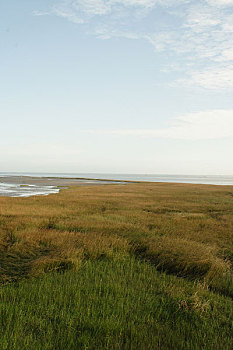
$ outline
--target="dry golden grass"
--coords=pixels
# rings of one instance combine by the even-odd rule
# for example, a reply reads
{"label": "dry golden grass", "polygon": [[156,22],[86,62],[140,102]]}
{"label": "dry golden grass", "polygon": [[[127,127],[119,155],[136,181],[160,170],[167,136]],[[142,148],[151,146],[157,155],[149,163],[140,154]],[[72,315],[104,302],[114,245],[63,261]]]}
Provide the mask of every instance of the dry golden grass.
{"label": "dry golden grass", "polygon": [[103,257],[110,259],[118,259],[127,254],[133,254],[140,258],[147,259],[159,268],[180,276],[204,280],[218,290],[232,295],[232,281],[231,272],[233,253],[232,243],[233,221],[233,186],[211,186],[203,185],[142,183],[138,184],[95,186],[74,186],[55,195],[50,195],[46,197],[12,198],[0,197],[0,280],[4,282],[14,280],[26,276],[36,276],[46,271],[74,268],[78,268],[84,259],[99,259]]}

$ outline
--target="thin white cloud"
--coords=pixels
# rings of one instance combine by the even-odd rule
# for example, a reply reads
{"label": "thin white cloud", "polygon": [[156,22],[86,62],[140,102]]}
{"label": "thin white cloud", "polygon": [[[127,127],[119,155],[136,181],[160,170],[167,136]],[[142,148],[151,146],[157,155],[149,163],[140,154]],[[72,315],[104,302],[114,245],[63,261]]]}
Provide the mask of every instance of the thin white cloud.
{"label": "thin white cloud", "polygon": [[71,10],[73,9],[65,8],[62,6],[58,7],[54,7],[53,12],[55,14],[60,17],[62,17],[70,21],[71,22],[78,24],[82,24],[84,23],[84,19],[80,16],[79,16]]}
{"label": "thin white cloud", "polygon": [[173,52],[182,63],[184,68],[183,73],[187,78],[178,80],[177,83],[185,83],[190,86],[196,85],[208,89],[228,89],[233,87],[232,77],[233,57],[232,43],[233,41],[233,18],[232,11],[228,11],[207,5],[199,1],[193,5],[187,6],[184,12],[181,23],[176,27],[171,30],[162,31],[158,33],[150,33],[144,37],[154,46],[156,51],[165,52]]}
{"label": "thin white cloud", "polygon": [[141,8],[146,9],[154,6],[154,0],[143,1],[137,0],[124,0],[126,1],[118,0],[112,0],[108,1],[104,0],[77,0],[73,1],[69,0],[66,0],[54,6],[53,10],[56,15],[66,18],[71,21],[77,23],[84,23],[90,21],[90,19],[97,16],[98,17],[105,16],[114,13],[119,16],[119,7],[128,7]]}
{"label": "thin white cloud", "polygon": [[77,23],[81,23],[91,20],[89,19],[96,16],[99,17],[109,15],[112,17],[118,18],[118,21],[127,14],[127,9],[130,9],[129,17],[132,17],[134,15],[138,16],[141,10],[143,14],[145,10],[151,10],[158,6],[166,7],[170,7],[181,4],[189,2],[191,0],[64,0],[59,2],[53,8],[53,12],[59,16],[65,17],[71,21],[76,21],[77,18]]}
{"label": "thin white cloud", "polygon": [[[206,89],[228,89],[233,87],[231,69],[233,65],[233,51],[232,47],[233,37],[233,15],[232,10],[233,0],[114,0],[59,0],[50,12],[78,24],[86,24],[85,28],[88,34],[92,34],[102,39],[109,39],[115,37],[123,37],[129,39],[142,39],[148,41],[160,55],[169,54],[173,60],[170,64],[171,72],[177,65],[181,77],[176,82],[199,86]],[[147,15],[154,16],[154,25],[148,26]],[[163,19],[161,24],[161,15]],[[183,67],[183,71],[179,67]]]}
{"label": "thin white cloud", "polygon": [[207,69],[202,71],[192,72],[190,78],[182,81],[184,84],[194,86],[192,85],[198,86],[203,88],[214,89],[222,90],[228,88],[228,89],[233,88],[233,66],[229,66],[227,67],[211,69]]}
{"label": "thin white cloud", "polygon": [[186,16],[183,26],[191,29],[191,31],[198,33],[202,32],[206,30],[206,28],[213,28],[221,24],[221,14],[215,8],[211,8],[208,6],[204,6],[201,4],[196,4],[191,6],[187,9]]}
{"label": "thin white cloud", "polygon": [[207,0],[207,2],[208,4],[213,6],[228,7],[233,6],[233,0]]}
{"label": "thin white cloud", "polygon": [[172,139],[193,140],[201,140],[225,138],[233,137],[233,110],[210,110],[208,111],[203,111],[195,113],[189,113],[178,117],[173,120],[168,127],[160,129],[130,129],[100,130],[86,130],[85,132],[93,134],[105,134],[109,135],[134,136],[160,138]]}

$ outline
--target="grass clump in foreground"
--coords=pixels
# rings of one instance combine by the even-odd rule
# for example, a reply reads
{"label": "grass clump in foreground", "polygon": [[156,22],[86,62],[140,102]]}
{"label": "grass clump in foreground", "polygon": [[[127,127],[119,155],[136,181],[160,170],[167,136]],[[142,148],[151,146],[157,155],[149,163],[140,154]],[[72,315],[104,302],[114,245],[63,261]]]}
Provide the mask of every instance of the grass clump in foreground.
{"label": "grass clump in foreground", "polygon": [[0,289],[0,315],[1,325],[0,329],[1,349],[39,349],[43,350],[64,349],[206,349],[232,349],[232,321],[233,313],[231,300],[207,291],[200,286],[195,288],[190,282],[158,272],[151,266],[144,262],[137,261],[133,258],[127,258],[122,261],[96,260],[89,260],[76,272],[71,271],[63,274],[50,273],[42,278],[22,282],[16,285],[12,284]]}
{"label": "grass clump in foreground", "polygon": [[171,184],[148,184],[73,187],[58,194],[45,197],[17,198],[0,198],[0,295],[0,349],[195,349],[232,349],[232,299],[233,294],[232,269],[233,187],[218,186]]}

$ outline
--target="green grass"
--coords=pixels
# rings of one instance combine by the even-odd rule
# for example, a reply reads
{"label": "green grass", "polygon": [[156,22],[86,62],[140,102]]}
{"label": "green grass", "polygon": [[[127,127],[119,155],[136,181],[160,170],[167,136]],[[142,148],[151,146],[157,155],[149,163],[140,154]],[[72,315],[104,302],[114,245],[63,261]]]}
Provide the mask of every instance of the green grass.
{"label": "green grass", "polygon": [[195,286],[191,283],[178,278],[157,272],[154,267],[134,259],[127,258],[121,261],[102,260],[88,261],[77,271],[69,271],[61,274],[55,273],[48,274],[39,279],[34,279],[7,286],[0,288],[0,350],[12,349],[36,350],[70,349],[177,349],[182,350],[217,349],[228,350],[232,349],[232,324],[233,314],[232,301],[228,298],[217,295],[207,290],[200,285]]}

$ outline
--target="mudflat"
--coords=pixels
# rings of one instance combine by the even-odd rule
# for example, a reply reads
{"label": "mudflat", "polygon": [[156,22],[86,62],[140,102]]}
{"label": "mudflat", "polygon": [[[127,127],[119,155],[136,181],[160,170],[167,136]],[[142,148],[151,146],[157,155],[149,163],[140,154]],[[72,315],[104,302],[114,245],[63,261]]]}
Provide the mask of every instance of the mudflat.
{"label": "mudflat", "polygon": [[60,186],[81,185],[94,185],[98,184],[99,185],[103,184],[116,183],[122,183],[122,181],[106,180],[91,179],[81,178],[74,178],[52,177],[41,177],[21,176],[3,176],[5,177],[0,177],[0,183],[15,184],[31,185],[42,186]]}

